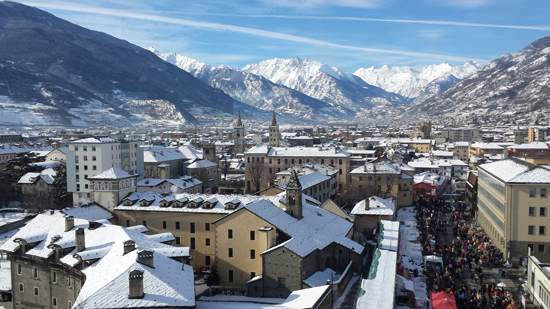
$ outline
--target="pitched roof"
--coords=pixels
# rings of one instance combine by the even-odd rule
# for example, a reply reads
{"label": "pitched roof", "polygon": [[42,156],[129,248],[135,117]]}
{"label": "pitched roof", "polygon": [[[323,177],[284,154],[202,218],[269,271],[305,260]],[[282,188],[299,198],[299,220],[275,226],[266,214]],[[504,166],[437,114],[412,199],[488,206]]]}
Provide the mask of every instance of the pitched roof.
{"label": "pitched roof", "polygon": [[[298,177],[298,180],[301,185],[302,189],[306,189],[310,187],[331,179],[331,177],[329,176],[324,175],[318,172],[314,172],[312,173]],[[290,182],[282,182],[277,186],[283,189],[285,189],[289,183]]]}
{"label": "pitched roof", "polygon": [[[90,266],[81,270],[86,276],[86,280],[75,302],[74,307],[97,308],[150,307],[195,306],[193,275],[193,270],[191,266],[186,266],[182,270],[182,263],[169,257],[189,257],[189,247],[174,247],[157,242],[146,235],[134,230],[105,223],[94,229],[89,229],[89,221],[74,218],[74,228],[67,232],[65,230],[65,216],[57,212],[52,215],[39,215],[24,226],[8,241],[0,247],[1,251],[14,252],[19,249],[19,241],[23,240],[29,243],[38,242],[36,246],[26,252],[27,255],[46,258],[54,253],[54,246],[59,246],[63,248],[70,248],[75,246],[75,228],[81,228],[85,229],[86,249],[77,253],[73,249],[61,258],[60,263],[72,267],[80,262],[79,258],[83,260],[98,260]],[[128,271],[138,269],[144,272],[143,284],[145,295],[142,299],[128,299],[129,286]],[[137,262],[137,252],[144,249],[154,251],[154,269]],[[124,255],[124,243],[128,240],[134,240],[137,249]]]}
{"label": "pitched roof", "polygon": [[[128,210],[141,211],[164,212],[204,213],[223,214],[233,213],[235,209],[226,208],[226,203],[238,204],[236,210],[244,206],[258,200],[270,200],[274,203],[278,203],[280,198],[276,196],[237,195],[205,194],[192,194],[188,193],[174,194],[162,194],[150,192],[134,192],[124,199],[115,209],[115,211],[124,211]],[[200,198],[204,201],[215,199],[218,202],[207,208],[201,207],[188,207],[188,202]],[[172,202],[179,201],[184,202],[182,207],[177,207],[172,203],[166,207],[160,206],[163,200]],[[140,201],[145,199],[152,202],[147,206],[140,206]],[[125,201],[132,201],[132,205],[125,206]]]}
{"label": "pitched roof", "polygon": [[479,168],[491,174],[504,182],[513,183],[550,183],[550,169],[540,165],[538,165],[514,158],[510,158],[510,159],[479,165]]}
{"label": "pitched roof", "polygon": [[187,166],[187,168],[205,168],[209,167],[218,166],[218,164],[208,160],[198,160]]}
{"label": "pitched roof", "polygon": [[143,158],[145,163],[165,162],[169,161],[180,160],[187,160],[188,158],[183,154],[179,148],[172,147],[156,146],[142,146],[143,150]]}
{"label": "pitched roof", "polygon": [[[306,256],[317,249],[322,249],[334,242],[352,250],[360,255],[363,250],[363,246],[346,237],[353,225],[352,223],[334,214],[319,207],[312,205],[306,200],[302,203],[303,211],[302,213],[303,217],[299,220],[289,214],[284,210],[271,202],[266,200],[261,200],[246,206],[246,209],[250,211],[290,236],[290,240],[269,249],[266,252],[274,249],[280,246],[286,247],[301,256]],[[287,193],[281,193],[279,196],[285,195]]]}
{"label": "pitched roof", "polygon": [[104,171],[97,175],[88,177],[88,179],[96,180],[111,179],[122,179],[134,177],[137,177],[137,175],[131,175],[125,171],[118,168],[108,168],[110,169]]}
{"label": "pitched roof", "polygon": [[369,198],[369,209],[365,209],[365,205],[366,201],[365,198],[356,204],[351,212],[352,215],[384,215],[382,216],[394,215],[395,210],[396,206],[396,201],[392,198],[384,199],[377,196],[373,196]]}
{"label": "pitched roof", "polygon": [[30,184],[35,183],[38,179],[42,179],[45,183],[49,185],[53,184],[56,174],[55,170],[51,168],[46,168],[48,169],[45,169],[40,172],[29,172],[24,175],[19,179],[18,184]]}

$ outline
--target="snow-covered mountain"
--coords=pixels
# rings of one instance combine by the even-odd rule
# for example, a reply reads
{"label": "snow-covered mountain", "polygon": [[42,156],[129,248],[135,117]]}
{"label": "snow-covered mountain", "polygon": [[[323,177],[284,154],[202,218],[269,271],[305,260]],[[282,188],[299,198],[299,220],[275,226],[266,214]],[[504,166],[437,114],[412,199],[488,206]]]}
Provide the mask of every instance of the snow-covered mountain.
{"label": "snow-covered mountain", "polygon": [[462,80],[443,92],[410,109],[408,115],[417,119],[453,119],[458,122],[462,122],[476,118],[481,121],[488,121],[494,123],[502,121],[530,121],[535,117],[544,117],[550,109],[550,36],[538,40],[516,53],[503,55],[499,57],[469,77]]}
{"label": "snow-covered mountain", "polygon": [[[189,111],[200,109],[212,114],[230,117],[234,110],[235,101],[223,92],[207,85],[190,74],[163,61],[145,49],[103,33],[80,27],[44,11],[15,2],[0,1],[0,64],[2,72],[0,80],[0,107],[4,111],[0,116],[2,124],[18,125],[43,124],[32,119],[37,115],[54,125],[77,126],[129,125],[144,121],[164,119],[169,114],[172,120],[179,123],[196,121],[196,116]],[[25,118],[17,115],[26,114]]]}
{"label": "snow-covered mountain", "polygon": [[427,98],[427,94],[432,93],[435,89],[442,90],[460,80],[473,74],[481,67],[480,64],[474,61],[469,61],[460,66],[453,66],[447,63],[443,63],[436,65],[432,65],[425,67],[419,71],[409,67],[394,67],[384,66],[380,68],[371,67],[358,69],[354,74],[362,79],[367,83],[377,86],[387,91],[396,93],[411,99],[419,98],[414,101],[419,102]]}
{"label": "snow-covered mountain", "polygon": [[222,90],[235,99],[265,111],[274,111],[281,115],[280,119],[284,121],[286,119],[295,121],[299,119],[315,120],[338,119],[352,118],[355,114],[352,110],[325,102],[311,97],[281,84],[277,84],[263,77],[244,71],[224,66],[214,67],[185,56],[173,53],[160,53],[150,47],[149,49],[161,58],[188,72],[213,87]]}
{"label": "snow-covered mountain", "polygon": [[368,84],[360,78],[352,74],[339,69],[313,60],[303,59],[296,57],[291,59],[283,59],[277,58],[266,60],[256,64],[250,64],[244,67],[243,71],[262,76],[274,83],[281,84],[336,107],[343,107],[357,111],[368,110],[376,106],[383,105],[404,104],[407,100],[400,95],[388,92],[378,87]]}

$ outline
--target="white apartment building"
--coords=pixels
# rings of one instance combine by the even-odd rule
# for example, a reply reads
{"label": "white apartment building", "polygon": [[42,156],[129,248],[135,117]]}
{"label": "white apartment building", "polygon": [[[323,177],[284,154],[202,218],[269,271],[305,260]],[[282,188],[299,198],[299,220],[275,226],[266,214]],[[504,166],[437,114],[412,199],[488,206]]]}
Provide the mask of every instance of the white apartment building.
{"label": "white apartment building", "polygon": [[139,142],[132,140],[118,140],[107,137],[89,138],[74,141],[69,143],[69,149],[67,152],[67,191],[73,193],[73,205],[82,205],[90,202],[90,194],[91,190],[88,178],[99,174],[111,168],[117,168],[125,171],[132,175],[136,174],[139,175],[138,180],[142,179],[144,171],[143,149],[139,147]]}

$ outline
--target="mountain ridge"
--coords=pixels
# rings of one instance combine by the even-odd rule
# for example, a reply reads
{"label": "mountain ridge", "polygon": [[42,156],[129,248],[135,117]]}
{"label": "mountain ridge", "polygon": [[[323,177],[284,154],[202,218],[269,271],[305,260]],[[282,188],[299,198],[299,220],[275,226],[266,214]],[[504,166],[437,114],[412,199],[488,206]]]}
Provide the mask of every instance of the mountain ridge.
{"label": "mountain ridge", "polygon": [[[180,121],[195,122],[195,117],[188,111],[196,107],[204,107],[218,113],[232,114],[234,100],[221,91],[208,86],[188,73],[164,62],[150,52],[126,41],[115,38],[107,34],[80,27],[44,11],[17,3],[4,1],[0,4],[0,59],[6,59],[1,63],[5,87],[0,87],[0,96],[8,96],[15,102],[35,102],[46,106],[46,113],[66,125],[72,125],[74,121],[80,123],[90,122],[100,124],[108,120],[107,116],[94,120],[95,115],[87,107],[95,104],[128,119],[128,123],[139,122],[154,114],[132,117],[132,111],[125,108],[124,104],[131,100],[143,100],[153,105],[150,109],[155,110],[155,102],[170,102],[181,116]],[[64,115],[61,120],[57,115]]]}

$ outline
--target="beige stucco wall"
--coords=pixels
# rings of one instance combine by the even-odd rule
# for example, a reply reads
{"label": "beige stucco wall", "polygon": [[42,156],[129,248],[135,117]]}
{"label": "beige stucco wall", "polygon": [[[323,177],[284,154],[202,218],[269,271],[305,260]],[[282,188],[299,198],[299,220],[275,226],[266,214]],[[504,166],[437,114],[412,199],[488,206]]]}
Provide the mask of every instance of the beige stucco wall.
{"label": "beige stucco wall", "polygon": [[[173,233],[175,237],[180,239],[179,245],[174,241],[171,245],[178,246],[191,246],[191,238],[195,238],[195,249],[191,250],[192,259],[190,264],[197,270],[204,268],[210,268],[214,264],[215,258],[215,238],[214,225],[212,222],[224,216],[224,214],[207,213],[203,213],[148,211],[137,211],[115,210],[118,217],[118,224],[122,226],[128,226],[141,225],[146,220],[146,225],[149,230],[148,234],[153,234],[169,232]],[[191,234],[191,223],[195,224],[195,232]],[[206,256],[210,256],[210,265],[206,265]],[[209,231],[205,230],[207,222],[209,225]],[[210,245],[206,245],[208,238],[210,241]],[[180,228],[175,228],[178,221]],[[165,229],[162,222],[166,222],[166,227]]]}
{"label": "beige stucco wall", "polygon": [[[274,245],[276,233],[275,227],[246,209],[242,208],[229,216],[215,223],[216,236],[216,261],[221,280],[221,285],[230,287],[236,289],[246,290],[246,282],[252,278],[252,271],[257,275],[262,274],[262,259],[260,254],[268,248]],[[233,270],[233,282],[229,282],[229,271]],[[250,251],[255,249],[255,258],[251,260]],[[252,230],[255,234],[255,240],[250,240],[250,234]],[[228,256],[229,248],[233,248],[233,257]],[[228,230],[232,230],[232,239],[228,238]],[[271,231],[259,231],[266,228],[271,228]]]}

